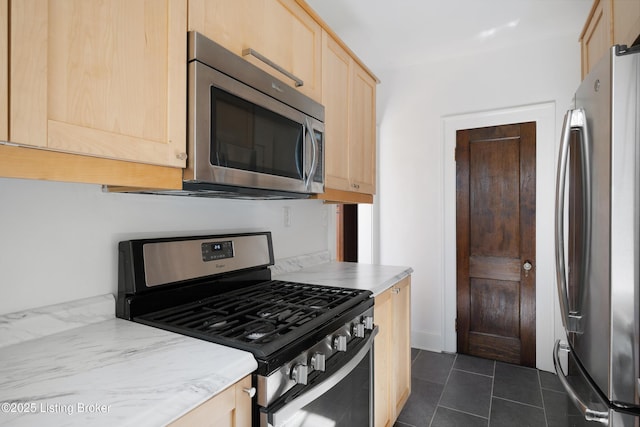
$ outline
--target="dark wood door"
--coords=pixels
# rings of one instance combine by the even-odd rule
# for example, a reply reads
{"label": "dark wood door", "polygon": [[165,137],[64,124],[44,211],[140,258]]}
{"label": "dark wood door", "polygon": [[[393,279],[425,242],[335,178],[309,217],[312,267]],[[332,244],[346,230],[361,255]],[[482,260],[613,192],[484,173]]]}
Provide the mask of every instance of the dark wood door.
{"label": "dark wood door", "polygon": [[535,122],[457,131],[456,151],[457,207],[457,346],[460,353],[529,366],[535,366],[535,199],[536,129]]}
{"label": "dark wood door", "polygon": [[358,204],[338,204],[336,211],[337,243],[336,260],[347,262],[358,262]]}

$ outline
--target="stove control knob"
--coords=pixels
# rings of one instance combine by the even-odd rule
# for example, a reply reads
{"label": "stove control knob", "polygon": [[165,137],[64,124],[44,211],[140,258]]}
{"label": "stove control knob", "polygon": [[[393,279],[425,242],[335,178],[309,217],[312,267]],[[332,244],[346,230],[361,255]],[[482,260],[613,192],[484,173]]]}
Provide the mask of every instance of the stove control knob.
{"label": "stove control knob", "polygon": [[308,365],[297,364],[292,368],[291,375],[291,379],[295,381],[297,385],[298,384],[306,385],[308,377]]}
{"label": "stove control knob", "polygon": [[374,326],[373,316],[365,316],[363,319],[363,323],[365,327],[365,329],[369,330],[373,330]]}
{"label": "stove control knob", "polygon": [[312,356],[311,360],[311,364],[314,370],[324,372],[325,370],[325,364],[326,358],[325,354],[317,352]]}
{"label": "stove control knob", "polygon": [[364,338],[365,336],[365,324],[363,323],[358,323],[353,325],[353,335],[358,338]]}
{"label": "stove control knob", "polygon": [[339,335],[335,337],[334,336],[333,348],[337,351],[342,352],[346,352],[347,350],[347,337],[343,335]]}

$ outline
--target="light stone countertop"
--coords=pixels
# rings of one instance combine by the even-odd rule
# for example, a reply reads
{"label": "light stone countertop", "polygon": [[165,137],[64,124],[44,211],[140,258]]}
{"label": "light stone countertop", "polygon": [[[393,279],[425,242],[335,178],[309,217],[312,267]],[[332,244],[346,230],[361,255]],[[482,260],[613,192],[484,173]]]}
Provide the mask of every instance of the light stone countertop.
{"label": "light stone countertop", "polygon": [[[0,316],[0,426],[31,426],[36,425],[59,426],[163,426],[188,412],[255,370],[258,364],[250,353],[116,318],[114,296],[109,294],[101,296]],[[376,296],[413,272],[412,268],[355,263],[329,262],[326,254],[320,253],[302,258],[286,260],[272,270],[273,279],[368,290]]]}
{"label": "light stone countertop", "polygon": [[414,271],[411,267],[377,265],[360,263],[338,262],[333,261],[310,266],[294,271],[273,275],[273,279],[321,285],[368,290],[372,291],[374,297],[378,295],[409,275]]}
{"label": "light stone countertop", "polygon": [[[250,353],[115,318],[114,296],[108,295],[0,317],[0,426],[152,426],[165,425],[194,408],[255,370],[258,364]],[[44,336],[36,331],[44,329],[54,333]],[[79,316],[69,317],[69,306]],[[17,343],[16,337],[31,338]],[[79,318],[89,322],[82,327]],[[90,323],[94,317],[100,321]],[[90,315],[96,309],[95,316]]]}

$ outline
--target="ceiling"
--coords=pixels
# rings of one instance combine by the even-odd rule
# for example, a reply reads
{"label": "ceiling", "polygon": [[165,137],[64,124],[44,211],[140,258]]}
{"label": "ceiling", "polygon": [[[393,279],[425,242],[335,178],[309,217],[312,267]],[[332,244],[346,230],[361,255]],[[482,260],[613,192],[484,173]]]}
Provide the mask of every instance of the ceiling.
{"label": "ceiling", "polygon": [[529,40],[551,38],[565,35],[575,37],[576,43],[592,4],[593,0],[364,0],[305,0],[311,6],[374,73],[379,73],[385,70],[428,62],[435,62],[485,51],[512,47],[516,48]]}

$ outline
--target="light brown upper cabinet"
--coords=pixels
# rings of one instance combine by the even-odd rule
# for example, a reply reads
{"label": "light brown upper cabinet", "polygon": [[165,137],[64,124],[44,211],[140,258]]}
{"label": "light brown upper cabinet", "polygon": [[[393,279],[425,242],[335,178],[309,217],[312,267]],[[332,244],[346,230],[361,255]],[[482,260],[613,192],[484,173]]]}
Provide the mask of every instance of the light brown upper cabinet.
{"label": "light brown upper cabinet", "polygon": [[325,153],[326,175],[325,194],[320,197],[326,200],[350,203],[371,203],[375,192],[376,136],[375,117],[375,97],[377,80],[352,57],[333,36],[324,30],[323,35],[323,94],[322,101],[325,106]]}
{"label": "light brown upper cabinet", "polygon": [[8,54],[8,0],[0,0],[0,141],[8,141]]}
{"label": "light brown upper cabinet", "polygon": [[594,65],[606,54],[613,45],[617,44],[631,46],[635,43],[640,43],[640,0],[595,0],[580,37],[582,62],[582,78],[586,76]]}
{"label": "light brown upper cabinet", "polygon": [[322,101],[325,106],[325,187],[332,189],[350,191],[349,172],[349,123],[347,119],[349,115],[351,86],[353,82],[351,78],[352,60],[348,53],[327,33],[323,31],[323,94]]}
{"label": "light brown upper cabinet", "polygon": [[[326,189],[324,194],[318,197],[329,201],[357,203],[365,202],[372,203],[375,190],[375,155],[376,151],[375,124],[375,95],[377,80],[339,40],[317,14],[303,0],[189,0],[188,28],[201,33],[316,100],[320,101],[325,107],[325,149]],[[285,73],[246,52],[253,50],[282,69]],[[304,82],[303,86],[297,86],[296,79]]]}
{"label": "light brown upper cabinet", "polygon": [[[296,88],[306,95],[318,101],[321,99],[322,70],[321,45],[321,27],[302,7],[293,0],[189,0],[189,9],[188,24],[189,30],[198,31],[226,48],[273,75],[280,80]],[[271,64],[259,59],[258,55],[262,57]]]}
{"label": "light brown upper cabinet", "polygon": [[176,189],[182,186],[182,169],[186,166],[187,138],[187,30],[196,30],[325,105],[327,189],[324,200],[355,203],[372,202],[375,189],[375,95],[377,79],[303,0],[105,0],[98,2],[82,0],[0,0],[0,176],[104,184],[113,186]]}
{"label": "light brown upper cabinet", "polygon": [[98,2],[79,0],[52,1],[34,0],[21,0],[11,2],[10,138],[12,142],[67,152],[184,168],[186,152],[186,5],[180,0],[155,1],[131,0],[113,0]]}
{"label": "light brown upper cabinet", "polygon": [[351,190],[361,193],[375,194],[375,166],[376,128],[375,117],[376,81],[361,67],[354,63],[353,72],[353,84],[352,97],[349,117],[350,127],[350,172]]}
{"label": "light brown upper cabinet", "polygon": [[[180,184],[181,172],[186,160],[186,2],[179,0],[150,1],[138,0],[112,0],[97,2],[78,0],[51,1],[39,0],[10,1],[9,141],[18,145],[53,150],[56,154],[19,150],[14,147],[3,147],[3,154],[23,162],[21,170],[11,170],[6,161],[0,164],[0,175],[85,182],[172,188]],[[172,169],[153,169],[141,165],[158,165]],[[111,159],[117,162],[101,162],[96,159]],[[73,153],[80,156],[67,156],[60,153]],[[94,158],[84,162],[83,157]]]}

